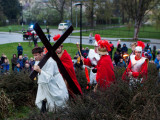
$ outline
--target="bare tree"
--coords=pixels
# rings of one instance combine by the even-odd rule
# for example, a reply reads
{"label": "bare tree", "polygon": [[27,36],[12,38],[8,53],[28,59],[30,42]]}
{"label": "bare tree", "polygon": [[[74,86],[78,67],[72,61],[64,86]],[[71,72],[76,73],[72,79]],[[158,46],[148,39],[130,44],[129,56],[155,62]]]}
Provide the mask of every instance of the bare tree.
{"label": "bare tree", "polygon": [[57,10],[58,14],[59,12],[60,18],[60,22],[64,21],[63,20],[64,14],[65,5],[67,0],[49,0],[49,3],[48,1],[47,5],[50,9],[54,9]]}
{"label": "bare tree", "polygon": [[121,2],[120,2],[123,8],[125,8],[126,11],[128,15],[134,22],[134,35],[133,39],[136,40],[138,40],[138,35],[142,22],[144,17],[151,9],[155,7],[157,3],[159,3],[160,0],[121,0]]}

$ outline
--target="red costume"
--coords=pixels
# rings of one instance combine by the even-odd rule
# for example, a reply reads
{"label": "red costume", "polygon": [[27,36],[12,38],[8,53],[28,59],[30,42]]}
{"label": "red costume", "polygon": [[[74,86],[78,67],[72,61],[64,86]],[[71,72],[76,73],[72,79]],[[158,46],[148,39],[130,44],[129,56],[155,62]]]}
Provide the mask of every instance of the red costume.
{"label": "red costume", "polygon": [[[123,80],[126,80],[126,77],[129,76],[130,78],[129,84],[132,85],[133,85],[137,82],[143,83],[141,82],[145,81],[143,80],[147,78],[147,76],[148,70],[147,72],[148,66],[148,59],[147,59],[144,57],[143,56],[142,50],[143,50],[145,46],[143,42],[141,41],[137,41],[137,47],[135,49],[135,53],[137,52],[137,55],[133,55],[130,56],[130,61],[128,66],[122,77]],[[138,79],[136,78],[140,77],[140,79]],[[141,56],[138,55],[139,54],[141,54]],[[129,75],[130,73],[130,77]]]}
{"label": "red costume", "polygon": [[[99,84],[101,88],[105,88],[109,87],[112,82],[114,82],[115,77],[114,72],[114,68],[112,62],[112,61],[109,55],[103,55],[98,62],[97,66],[94,67],[97,68],[97,72],[96,79],[97,83]],[[92,66],[90,59],[84,59],[84,63],[85,65]]]}
{"label": "red costume", "polygon": [[135,55],[131,55],[129,64],[127,68],[122,77],[123,80],[126,80],[127,75],[128,77],[128,72],[132,72],[133,79],[134,78],[138,78],[139,75],[141,78],[145,78],[146,80],[147,76],[147,72],[148,73],[147,69],[148,67],[148,63],[146,58],[142,57],[139,59],[137,59]]}
{"label": "red costume", "polygon": [[115,79],[114,71],[114,67],[113,66],[112,61],[108,53],[110,50],[111,52],[111,47],[107,40],[99,40],[98,43],[98,52],[101,56],[99,62],[98,60],[97,69],[97,74],[96,78],[97,82],[101,89],[102,87],[103,89],[109,87],[111,83],[113,83]]}
{"label": "red costume", "polygon": [[114,73],[114,69],[111,59],[109,55],[103,55],[98,62],[97,67],[97,74],[96,78],[97,82],[100,86],[101,88],[105,88],[109,87],[112,82],[114,82],[115,77]]}
{"label": "red costume", "polygon": [[[70,56],[65,49],[61,57],[60,58],[61,61],[64,66],[72,79],[77,87],[81,93],[82,95],[82,91],[80,86],[77,80],[73,65],[72,60]],[[72,92],[74,93],[73,90]]]}

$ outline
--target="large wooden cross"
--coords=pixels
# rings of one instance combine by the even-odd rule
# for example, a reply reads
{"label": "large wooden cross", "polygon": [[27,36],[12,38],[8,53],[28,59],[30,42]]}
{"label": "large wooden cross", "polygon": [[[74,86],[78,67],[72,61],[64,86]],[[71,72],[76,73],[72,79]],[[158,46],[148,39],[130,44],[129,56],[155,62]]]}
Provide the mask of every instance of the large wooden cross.
{"label": "large wooden cross", "polygon": [[[37,22],[34,26],[34,29],[44,45],[48,51],[48,52],[39,63],[38,65],[41,69],[42,68],[50,57],[52,57],[57,63],[58,67],[64,78],[68,83],[70,88],[73,90],[74,94],[80,94],[81,96],[81,93],[71,78],[67,71],[63,65],[61,61],[57,55],[55,51],[72,32],[73,31],[73,27],[71,26],[67,29],[63,35],[59,38],[53,46],[51,46],[50,42],[48,40],[42,30],[38,24]],[[32,79],[32,80],[37,76],[38,72],[34,71],[30,74],[30,79]]]}

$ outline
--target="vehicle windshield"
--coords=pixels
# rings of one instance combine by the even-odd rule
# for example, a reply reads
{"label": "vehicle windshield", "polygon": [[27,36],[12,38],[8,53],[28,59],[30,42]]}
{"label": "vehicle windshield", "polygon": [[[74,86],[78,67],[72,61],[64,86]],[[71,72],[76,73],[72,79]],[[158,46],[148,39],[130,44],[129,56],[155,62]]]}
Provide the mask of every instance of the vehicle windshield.
{"label": "vehicle windshield", "polygon": [[63,26],[63,24],[59,24],[59,26]]}

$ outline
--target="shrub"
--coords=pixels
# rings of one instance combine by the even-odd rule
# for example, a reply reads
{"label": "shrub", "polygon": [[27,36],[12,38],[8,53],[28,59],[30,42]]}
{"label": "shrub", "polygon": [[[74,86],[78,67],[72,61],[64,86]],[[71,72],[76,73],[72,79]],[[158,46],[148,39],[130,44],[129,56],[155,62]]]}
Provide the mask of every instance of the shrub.
{"label": "shrub", "polygon": [[7,95],[6,97],[6,93],[2,90],[0,92],[0,119],[4,119],[5,118],[12,113],[13,107],[14,109],[14,104],[8,97]]}
{"label": "shrub", "polygon": [[137,87],[131,88],[128,84],[128,82],[122,80],[121,78],[124,71],[124,69],[119,68],[115,68],[115,72],[116,78],[115,83],[110,86],[109,88],[104,91],[99,90],[95,93],[91,91],[87,91],[85,89],[86,85],[84,77],[84,72],[78,69],[76,73],[81,86],[84,87],[81,89],[85,91],[83,96],[77,96],[77,98],[68,102],[68,107],[64,109],[57,109],[57,111],[53,113],[47,113],[42,115],[38,113],[34,114],[32,114],[25,120],[60,120],[58,119],[65,120],[103,120],[101,119],[110,120],[139,120],[139,119],[143,120],[160,119],[160,105],[159,107],[160,99],[160,85],[157,83],[158,77],[157,71],[155,65],[149,63],[148,77],[146,81],[142,84],[137,84]]}
{"label": "shrub", "polygon": [[36,81],[34,81],[30,80],[29,75],[30,74],[26,73],[20,72],[22,73],[12,73],[5,75],[1,75],[0,78],[0,88],[3,89],[8,96],[8,98],[12,100],[16,107],[21,106],[34,106],[35,104],[35,100],[36,96],[37,86]]}

